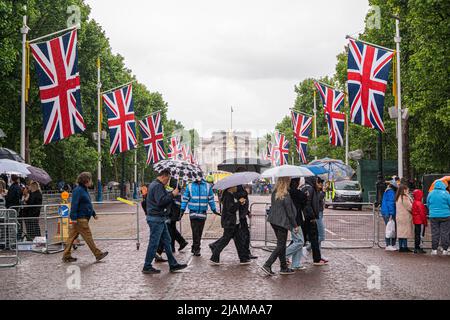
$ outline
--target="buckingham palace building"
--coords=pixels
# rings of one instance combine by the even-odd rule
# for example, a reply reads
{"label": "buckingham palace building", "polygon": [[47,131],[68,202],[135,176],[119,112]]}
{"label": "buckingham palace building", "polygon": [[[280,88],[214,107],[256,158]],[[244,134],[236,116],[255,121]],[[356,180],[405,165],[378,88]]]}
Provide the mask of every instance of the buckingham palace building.
{"label": "buckingham palace building", "polygon": [[244,158],[258,158],[258,138],[253,138],[251,132],[247,131],[216,131],[212,133],[211,138],[200,138],[200,142],[195,151],[195,156],[203,171],[208,172],[216,171],[219,164],[229,159]]}

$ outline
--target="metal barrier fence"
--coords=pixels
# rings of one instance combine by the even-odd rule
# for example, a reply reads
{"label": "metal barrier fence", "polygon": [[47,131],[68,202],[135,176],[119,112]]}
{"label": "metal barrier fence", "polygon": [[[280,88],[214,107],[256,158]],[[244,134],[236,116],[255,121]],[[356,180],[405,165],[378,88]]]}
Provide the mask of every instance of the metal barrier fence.
{"label": "metal barrier fence", "polygon": [[[322,248],[339,249],[373,248],[378,243],[377,234],[377,229],[375,207],[372,203],[345,203],[348,205],[363,206],[371,209],[370,212],[361,212],[329,213],[325,213],[323,218],[325,227],[325,240],[322,244]],[[250,226],[250,235],[252,247],[269,250],[274,249],[276,242],[275,232],[267,221],[267,216],[266,211],[271,203],[263,202],[251,204],[250,209],[251,213]],[[259,206],[259,209],[254,208]]]}
{"label": "metal barrier fence", "polygon": [[[11,208],[19,212],[17,220],[18,229],[19,247],[23,247],[32,246],[31,251],[42,253],[57,253],[63,251],[65,247],[65,241],[69,234],[69,219],[61,217],[58,213],[58,209],[66,204],[45,204],[38,206],[19,206]],[[136,248],[139,249],[140,245],[139,205],[132,207],[121,202],[116,201],[114,202],[93,202],[94,208],[99,219],[89,225],[96,241],[111,240],[109,241],[132,240],[136,241]],[[23,217],[23,209],[40,208],[41,212],[39,217]],[[42,247],[31,242],[36,237],[41,236],[45,238],[45,243],[41,243]],[[120,206],[129,210],[113,211],[103,209],[111,209],[112,205],[115,207]],[[107,216],[107,219],[102,219],[101,216]],[[27,239],[31,241],[22,241],[22,239]]]}
{"label": "metal barrier fence", "polygon": [[[52,204],[57,203],[61,201],[61,192],[54,192],[46,193],[47,192],[43,193],[43,204]],[[108,191],[102,193],[103,200],[107,202],[116,200],[120,195],[120,191]],[[97,191],[89,191],[89,192],[91,199],[96,199],[97,197]],[[69,200],[71,197],[71,193],[69,193]]]}
{"label": "metal barrier fence", "polygon": [[[223,230],[221,226],[221,216],[213,214],[209,212],[206,219],[203,234],[201,239],[210,240],[214,240],[220,238],[223,234]],[[177,224],[177,229],[182,235],[185,239],[192,239],[192,231],[190,225],[189,213],[185,213],[182,218]],[[219,210],[219,201],[215,200],[217,210]]]}
{"label": "metal barrier fence", "polygon": [[16,216],[17,214],[15,210],[7,209],[0,209],[0,268],[7,267],[12,267],[18,264],[19,260],[18,254],[17,235],[17,227]]}

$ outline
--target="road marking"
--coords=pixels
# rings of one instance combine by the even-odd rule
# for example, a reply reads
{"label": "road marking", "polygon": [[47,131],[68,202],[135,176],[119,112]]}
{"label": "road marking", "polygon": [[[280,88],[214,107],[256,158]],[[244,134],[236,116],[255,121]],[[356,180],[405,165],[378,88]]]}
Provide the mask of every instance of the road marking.
{"label": "road marking", "polygon": [[329,233],[334,236],[338,235],[337,234],[325,228],[325,231]]}

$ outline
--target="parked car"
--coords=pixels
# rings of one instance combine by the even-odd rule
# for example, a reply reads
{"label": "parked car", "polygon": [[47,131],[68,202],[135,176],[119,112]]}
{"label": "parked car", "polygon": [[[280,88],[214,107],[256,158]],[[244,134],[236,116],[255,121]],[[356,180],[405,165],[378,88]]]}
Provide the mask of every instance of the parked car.
{"label": "parked car", "polygon": [[333,183],[334,189],[333,191],[334,197],[332,201],[333,205],[332,206],[329,202],[325,204],[326,208],[331,207],[336,208],[338,207],[351,209],[356,208],[360,211],[362,210],[362,205],[354,204],[349,203],[363,203],[363,190],[360,185],[358,181],[345,180]]}

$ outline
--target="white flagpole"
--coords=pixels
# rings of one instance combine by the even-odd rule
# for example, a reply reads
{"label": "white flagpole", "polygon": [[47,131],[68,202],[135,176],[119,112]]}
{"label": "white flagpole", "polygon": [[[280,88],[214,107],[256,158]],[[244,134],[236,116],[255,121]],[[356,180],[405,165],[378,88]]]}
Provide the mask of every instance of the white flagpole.
{"label": "white flagpole", "polygon": [[346,124],[345,122],[346,127],[346,131],[345,136],[346,136],[345,140],[345,164],[348,165],[349,163],[349,115],[348,96],[348,81],[346,84],[346,91],[344,95],[346,110],[345,109],[346,120]]}
{"label": "white flagpole", "polygon": [[[317,111],[316,96],[316,90],[314,90],[314,110],[313,108],[314,116],[314,138],[317,139]],[[318,158],[316,154],[315,159],[316,161]],[[317,146],[317,140],[315,142]]]}
{"label": "white flagpole", "polygon": [[396,63],[397,69],[397,95],[398,119],[397,123],[398,141],[398,177],[401,178],[403,177],[403,141],[402,118],[402,113],[401,90],[401,86],[400,63],[400,44],[401,40],[399,26],[400,21],[399,17],[394,17],[396,20],[396,35],[394,38],[396,45],[396,55],[397,59]]}
{"label": "white flagpole", "polygon": [[26,106],[26,63],[27,63],[26,59],[26,55],[27,47],[26,49],[27,41],[27,35],[30,30],[27,25],[27,18],[26,14],[23,18],[23,25],[20,30],[22,34],[22,72],[21,95],[21,123],[20,146],[20,150],[21,156],[24,160],[26,157],[25,142]]}
{"label": "white flagpole", "polygon": [[97,75],[98,79],[97,86],[97,99],[98,107],[97,114],[98,118],[97,133],[97,140],[98,162],[98,166],[97,170],[98,174],[98,187],[97,200],[98,202],[102,202],[102,184],[101,179],[102,171],[101,162],[102,164],[101,149],[101,106],[102,108],[101,101],[101,86],[102,88],[101,79],[101,71],[100,58],[98,58],[97,61]]}
{"label": "white flagpole", "polygon": [[138,184],[137,175],[137,148],[136,146],[134,157],[134,186],[133,197],[136,201],[138,195],[137,194],[137,182]]}

